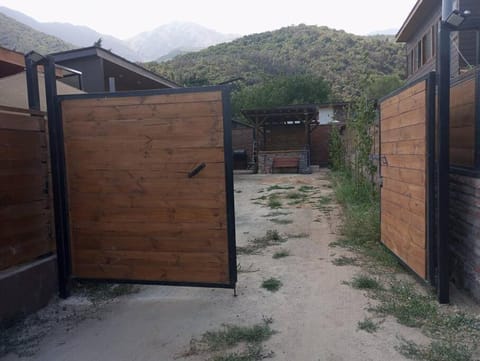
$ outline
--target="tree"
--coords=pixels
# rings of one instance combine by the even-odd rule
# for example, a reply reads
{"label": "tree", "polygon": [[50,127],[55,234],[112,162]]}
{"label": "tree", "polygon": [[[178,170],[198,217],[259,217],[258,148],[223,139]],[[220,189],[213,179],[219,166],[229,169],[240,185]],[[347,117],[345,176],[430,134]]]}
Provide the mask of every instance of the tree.
{"label": "tree", "polygon": [[387,95],[393,91],[399,88],[403,85],[403,81],[396,75],[386,75],[380,76],[373,77],[369,84],[366,88],[366,95],[371,99],[377,100]]}
{"label": "tree", "polygon": [[285,106],[299,104],[317,104],[327,102],[330,96],[330,86],[323,78],[314,76],[300,75],[302,76],[289,76],[279,77],[256,84],[244,87],[234,92],[232,96],[232,101],[234,114],[239,115],[242,109],[246,109]]}

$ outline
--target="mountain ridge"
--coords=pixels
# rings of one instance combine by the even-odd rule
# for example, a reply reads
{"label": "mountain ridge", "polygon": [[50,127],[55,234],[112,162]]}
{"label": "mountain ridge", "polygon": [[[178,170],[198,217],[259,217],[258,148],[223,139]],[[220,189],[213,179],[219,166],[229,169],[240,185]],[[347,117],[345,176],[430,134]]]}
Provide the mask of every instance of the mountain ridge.
{"label": "mountain ridge", "polygon": [[164,63],[152,62],[144,64],[151,70],[159,72],[179,83],[188,86],[215,85],[236,78],[243,78],[246,86],[251,85],[279,76],[309,74],[322,77],[331,85],[334,98],[347,100],[359,93],[364,82],[373,77],[392,75],[403,78],[405,74],[404,47],[392,41],[390,37],[377,36],[373,37],[353,35],[341,30],[336,30],[324,27],[302,25],[285,27],[277,30],[245,36],[229,43],[221,44],[197,52],[178,56]]}
{"label": "mountain ridge", "polygon": [[[79,47],[85,47],[93,45],[98,39],[102,38],[102,47],[106,48],[131,61],[149,61],[165,57],[169,58],[174,52],[196,51],[220,43],[235,39],[239,35],[229,34],[224,34],[197,24],[189,22],[174,22],[158,26],[154,29],[140,33],[129,39],[122,40],[110,35],[100,33],[90,27],[60,22],[41,22],[26,14],[0,5],[0,13],[35,30],[51,36],[54,36],[67,43]],[[0,35],[5,39],[8,35],[8,28],[4,26]]]}

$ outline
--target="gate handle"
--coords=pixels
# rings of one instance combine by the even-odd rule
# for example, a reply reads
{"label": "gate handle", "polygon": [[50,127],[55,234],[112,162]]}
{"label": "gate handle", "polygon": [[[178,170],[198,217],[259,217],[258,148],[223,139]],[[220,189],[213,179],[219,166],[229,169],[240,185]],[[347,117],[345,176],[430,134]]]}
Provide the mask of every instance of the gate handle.
{"label": "gate handle", "polygon": [[207,165],[203,162],[197,166],[188,174],[188,178],[192,178],[202,171],[206,166]]}

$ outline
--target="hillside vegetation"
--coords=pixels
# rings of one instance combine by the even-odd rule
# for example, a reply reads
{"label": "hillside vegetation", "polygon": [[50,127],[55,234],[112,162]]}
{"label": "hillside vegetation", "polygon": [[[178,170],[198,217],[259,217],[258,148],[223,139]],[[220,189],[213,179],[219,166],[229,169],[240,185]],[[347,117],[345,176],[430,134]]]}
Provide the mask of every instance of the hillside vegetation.
{"label": "hillside vegetation", "polygon": [[164,75],[181,84],[189,86],[218,84],[240,76],[244,81],[243,85],[253,85],[278,76],[309,75],[325,79],[331,86],[332,99],[348,100],[358,94],[367,77],[377,77],[385,75],[404,77],[404,51],[402,46],[393,42],[391,37],[363,37],[324,27],[300,25],[283,28],[275,31],[246,36],[229,43],[220,44],[201,51],[179,56],[165,63],[152,62],[144,64],[150,69]]}
{"label": "hillside vegetation", "polygon": [[4,15],[5,14],[0,13],[0,46],[20,52],[26,53],[33,50],[43,54],[73,49],[73,45],[65,42],[57,38],[35,30],[28,26]]}

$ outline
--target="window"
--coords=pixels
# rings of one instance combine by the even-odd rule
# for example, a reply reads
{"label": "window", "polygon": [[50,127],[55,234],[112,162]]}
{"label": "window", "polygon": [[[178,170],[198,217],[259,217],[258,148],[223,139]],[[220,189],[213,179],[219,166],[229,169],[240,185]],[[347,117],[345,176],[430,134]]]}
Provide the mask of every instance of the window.
{"label": "window", "polygon": [[416,68],[419,69],[421,68],[422,64],[422,41],[418,42],[418,43],[416,47]]}
{"label": "window", "polygon": [[410,66],[411,74],[413,74],[415,70],[414,67],[414,52],[412,49],[410,52],[410,60],[409,58]]}
{"label": "window", "polygon": [[428,62],[432,57],[432,33],[433,32],[429,31],[428,32],[422,39],[422,65]]}

